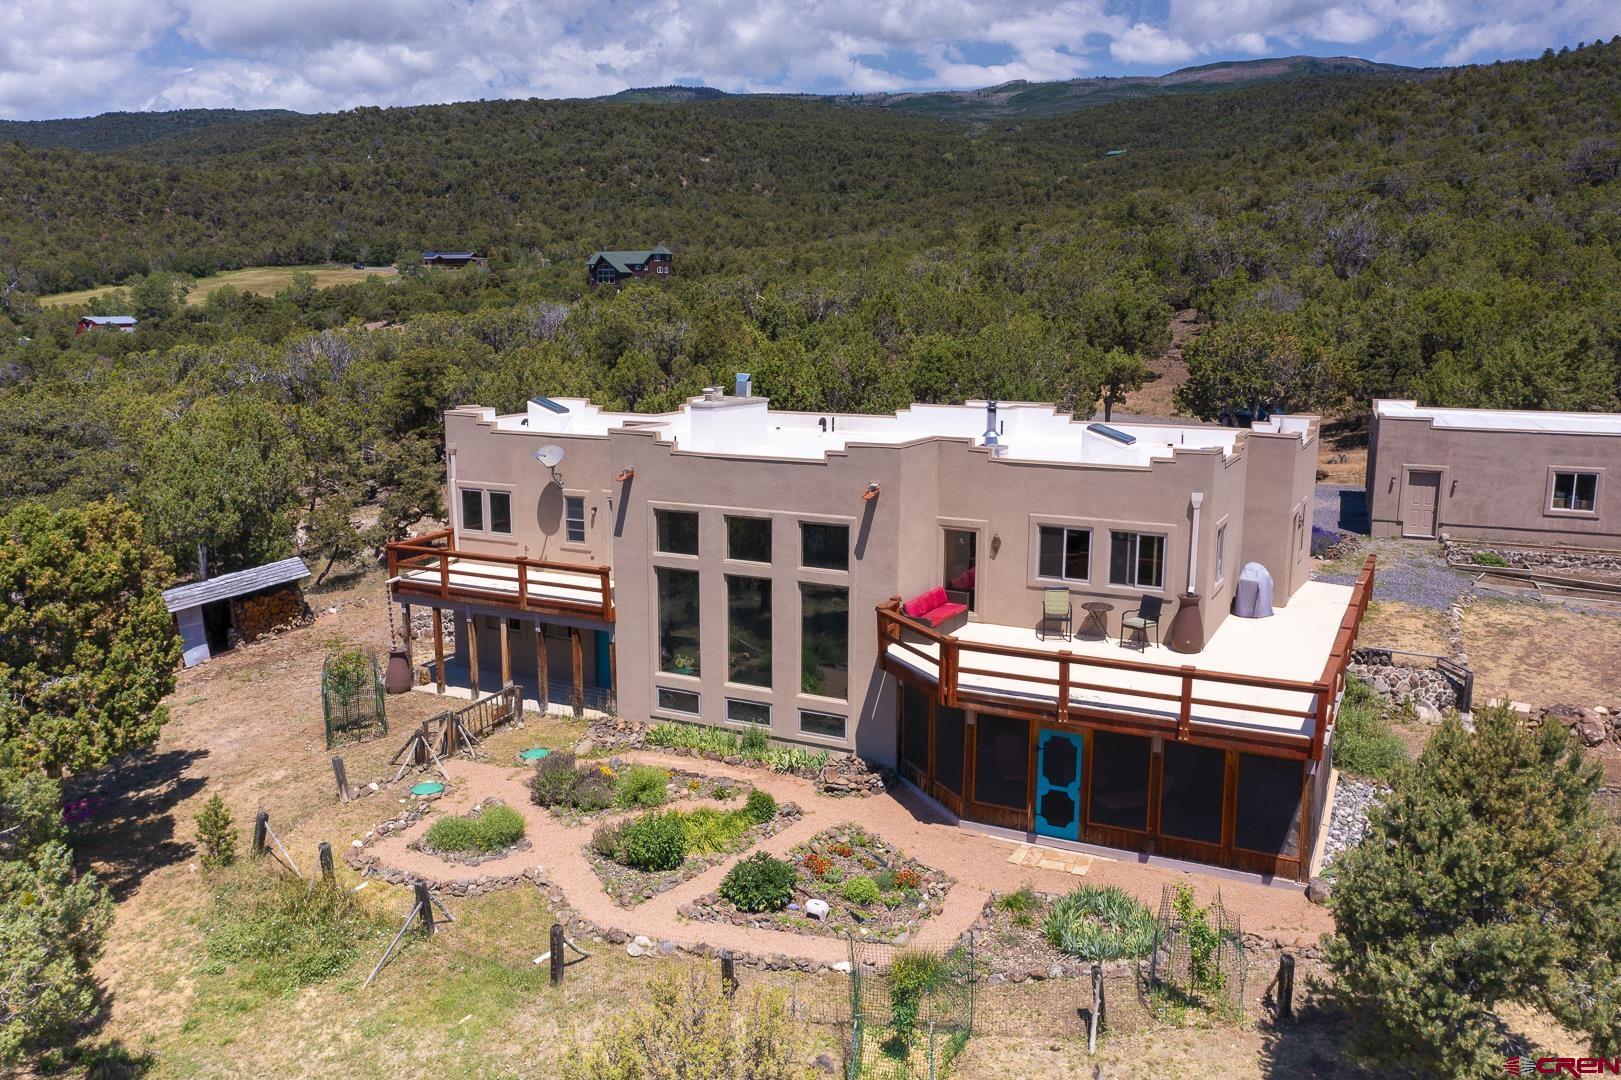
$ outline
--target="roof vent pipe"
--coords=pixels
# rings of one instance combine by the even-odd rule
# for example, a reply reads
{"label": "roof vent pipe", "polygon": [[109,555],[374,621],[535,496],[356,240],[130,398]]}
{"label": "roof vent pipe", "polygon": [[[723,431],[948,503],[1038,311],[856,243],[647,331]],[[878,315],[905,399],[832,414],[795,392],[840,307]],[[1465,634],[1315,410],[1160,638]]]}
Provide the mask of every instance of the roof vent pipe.
{"label": "roof vent pipe", "polygon": [[752,386],[752,376],[746,372],[737,372],[735,378],[735,396],[739,398],[751,398]]}
{"label": "roof vent pipe", "polygon": [[998,403],[994,400],[989,400],[986,407],[986,429],[982,437],[982,442],[985,447],[991,448],[993,455],[999,455],[1003,452],[999,444],[999,431],[997,419]]}
{"label": "roof vent pipe", "polygon": [[722,400],[724,396],[724,389],[720,386],[708,386],[703,389],[703,401],[714,402]]}

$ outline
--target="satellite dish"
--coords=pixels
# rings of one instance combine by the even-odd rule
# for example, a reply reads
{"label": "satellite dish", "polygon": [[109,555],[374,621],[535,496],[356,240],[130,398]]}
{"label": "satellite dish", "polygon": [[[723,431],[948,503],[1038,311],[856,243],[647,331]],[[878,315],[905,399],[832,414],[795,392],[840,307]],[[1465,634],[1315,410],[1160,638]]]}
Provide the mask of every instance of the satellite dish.
{"label": "satellite dish", "polygon": [[564,458],[565,452],[562,447],[555,445],[546,445],[533,452],[533,456],[539,463],[548,468],[555,468]]}

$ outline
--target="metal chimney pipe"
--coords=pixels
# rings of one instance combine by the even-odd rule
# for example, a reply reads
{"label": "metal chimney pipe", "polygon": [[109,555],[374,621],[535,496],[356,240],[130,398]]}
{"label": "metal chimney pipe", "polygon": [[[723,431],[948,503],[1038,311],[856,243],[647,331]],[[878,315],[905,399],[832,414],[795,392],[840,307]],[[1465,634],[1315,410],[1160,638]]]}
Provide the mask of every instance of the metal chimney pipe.
{"label": "metal chimney pipe", "polygon": [[735,396],[739,398],[747,398],[751,396],[752,386],[752,376],[746,372],[737,372],[735,378]]}
{"label": "metal chimney pipe", "polygon": [[989,400],[986,406],[986,429],[982,437],[983,445],[993,448],[993,453],[1000,452],[996,449],[999,444],[997,413],[998,406],[996,400]]}

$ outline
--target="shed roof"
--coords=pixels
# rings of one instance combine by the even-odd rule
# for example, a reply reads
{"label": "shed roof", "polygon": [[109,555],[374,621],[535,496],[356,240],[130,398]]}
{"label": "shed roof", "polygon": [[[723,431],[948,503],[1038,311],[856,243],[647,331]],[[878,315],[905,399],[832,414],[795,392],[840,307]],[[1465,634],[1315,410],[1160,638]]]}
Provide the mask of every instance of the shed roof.
{"label": "shed roof", "polygon": [[88,315],[83,317],[82,321],[98,325],[132,326],[138,323],[137,317],[126,315],[116,315],[106,316]]}
{"label": "shed roof", "polygon": [[310,575],[310,571],[301,558],[293,557],[257,567],[226,574],[200,582],[175,587],[164,591],[163,596],[170,613],[192,608],[215,601],[227,599],[298,580]]}
{"label": "shed roof", "polygon": [[1381,418],[1429,420],[1431,427],[1513,432],[1621,436],[1621,414],[1590,412],[1579,413],[1529,410],[1501,410],[1473,408],[1420,407],[1412,400],[1376,399],[1373,404],[1374,410]]}
{"label": "shed roof", "polygon": [[632,273],[632,267],[647,262],[654,254],[670,255],[674,254],[662,244],[652,249],[636,251],[596,251],[587,262],[588,268],[605,259],[620,273]]}
{"label": "shed roof", "polygon": [[470,260],[478,257],[475,252],[465,251],[448,251],[424,250],[421,256],[425,259],[437,258]]}

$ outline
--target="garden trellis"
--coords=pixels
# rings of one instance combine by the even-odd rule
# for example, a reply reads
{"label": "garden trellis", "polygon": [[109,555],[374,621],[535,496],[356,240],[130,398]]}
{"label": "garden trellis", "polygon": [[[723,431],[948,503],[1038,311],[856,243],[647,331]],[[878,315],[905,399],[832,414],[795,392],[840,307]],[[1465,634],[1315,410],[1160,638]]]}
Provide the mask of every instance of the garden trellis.
{"label": "garden trellis", "polygon": [[355,742],[386,735],[388,730],[383,682],[375,656],[360,647],[348,647],[329,653],[322,667],[322,700],[328,749],[343,743]]}

